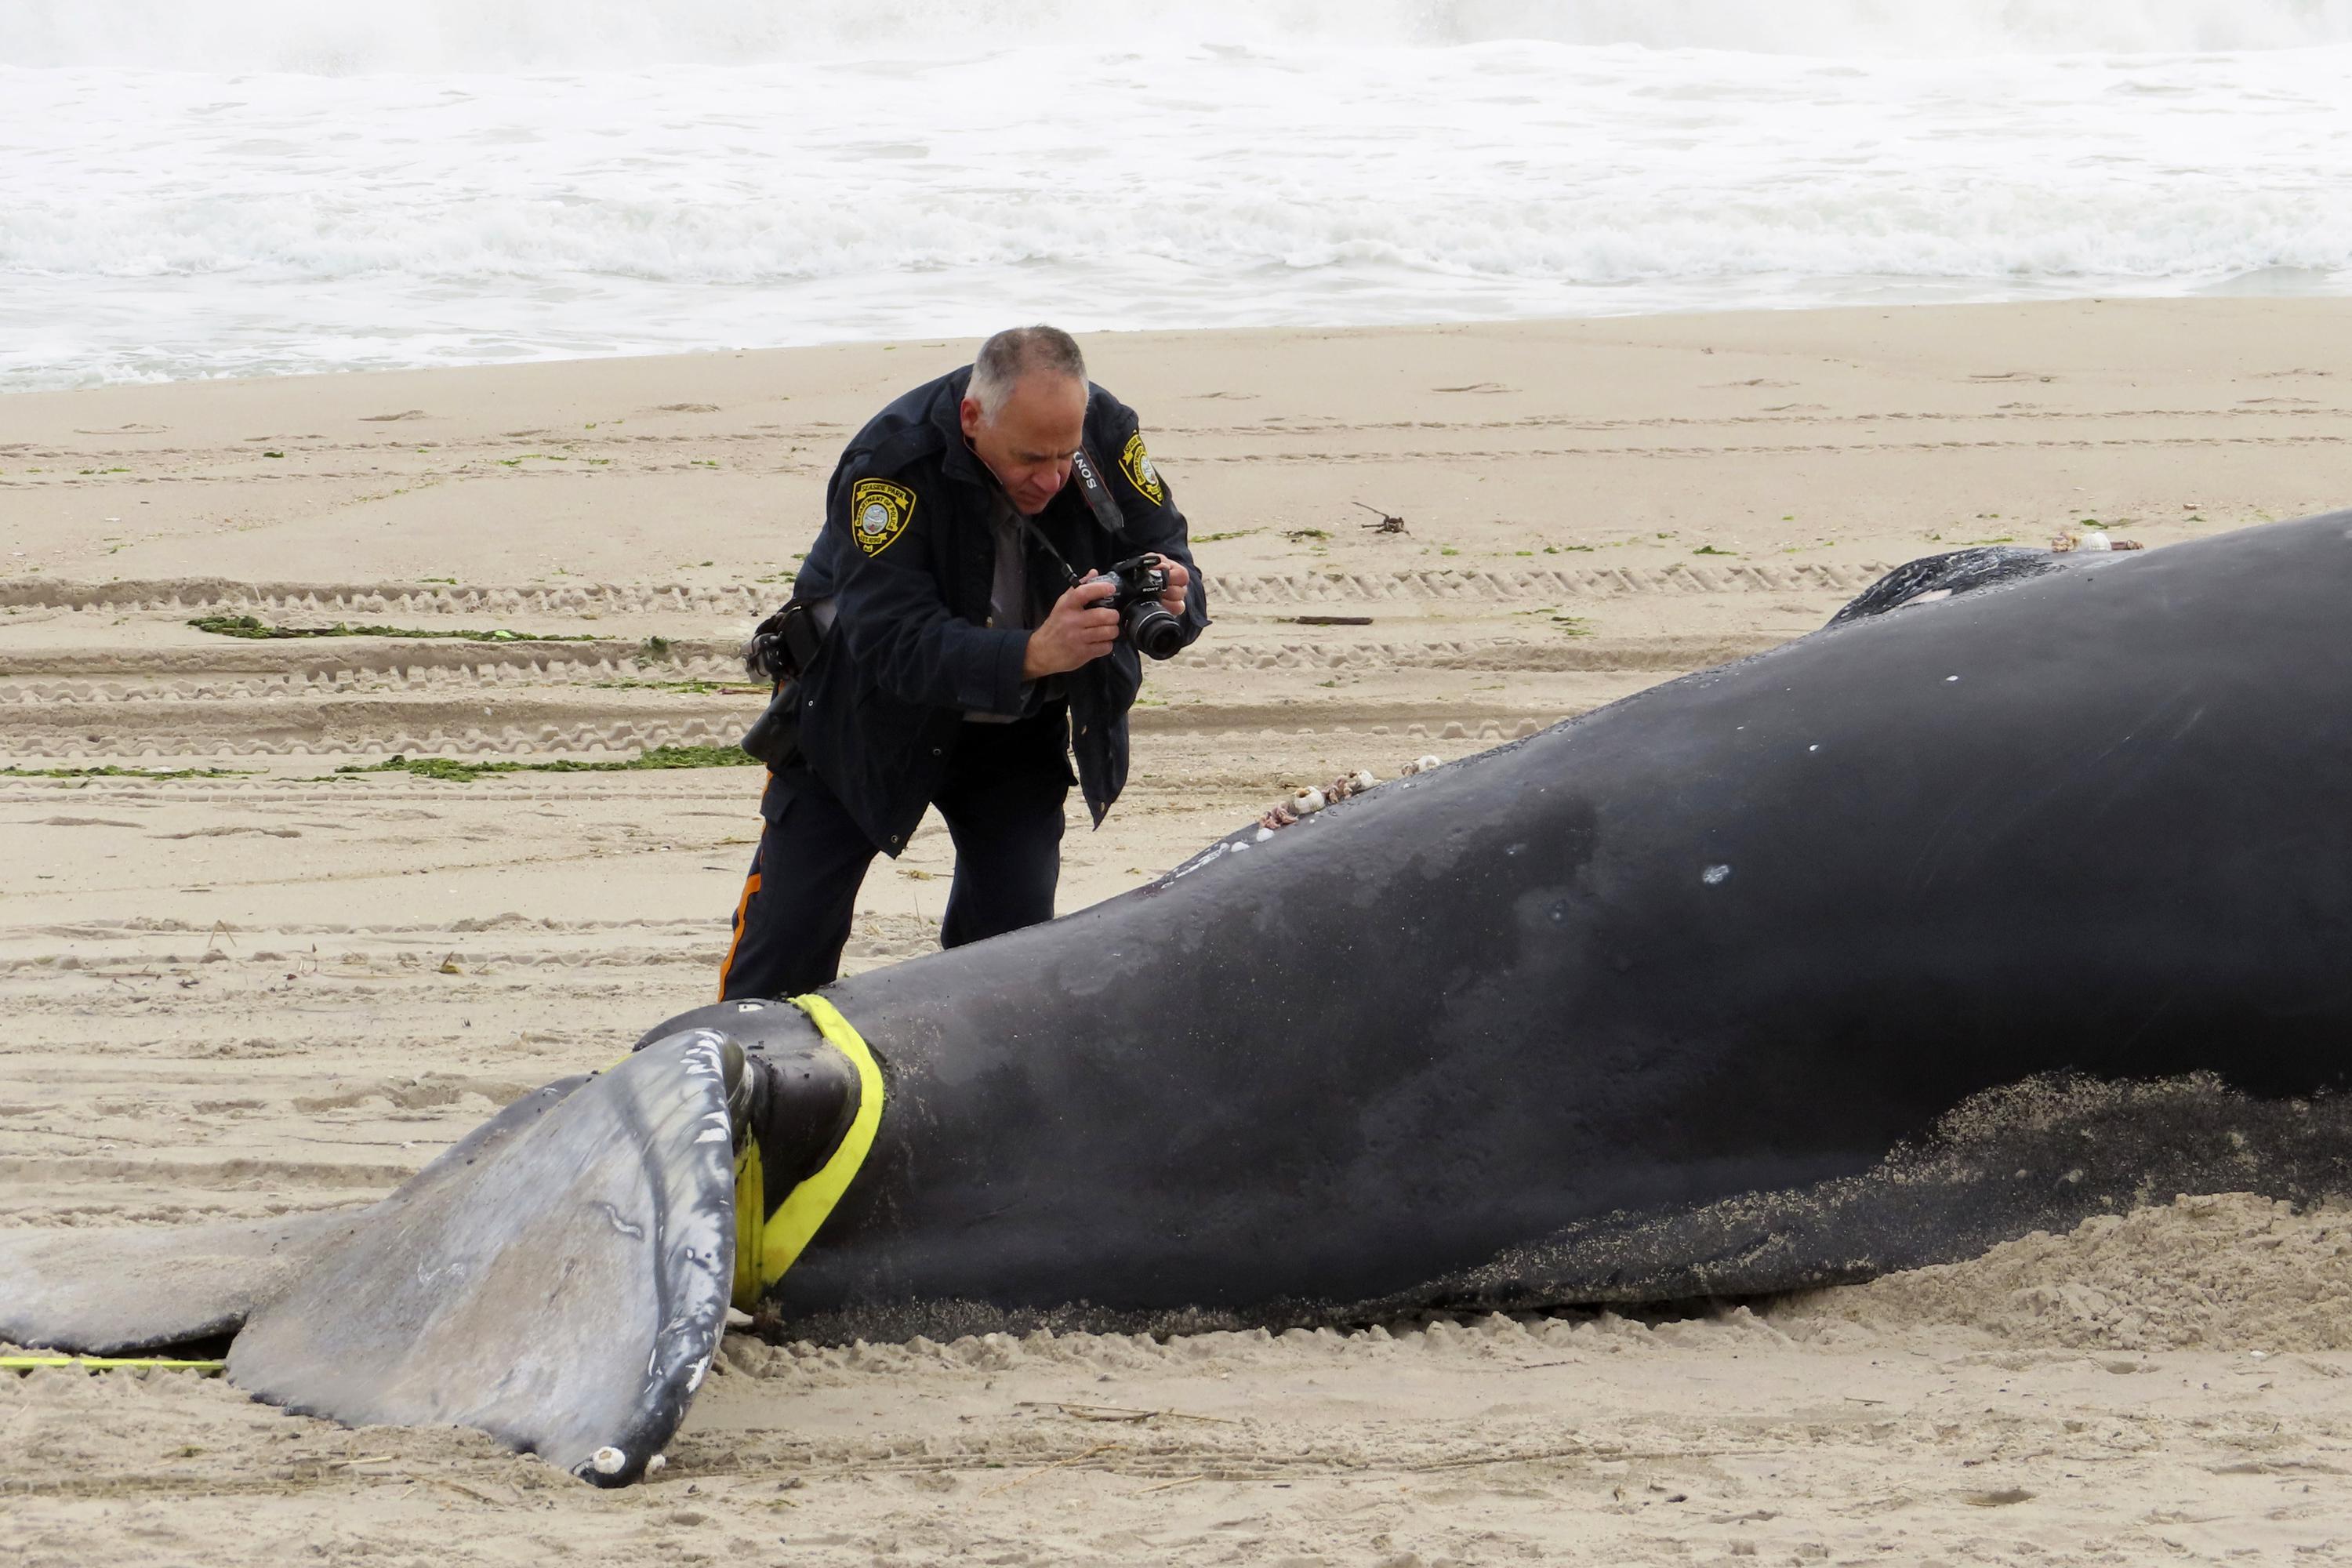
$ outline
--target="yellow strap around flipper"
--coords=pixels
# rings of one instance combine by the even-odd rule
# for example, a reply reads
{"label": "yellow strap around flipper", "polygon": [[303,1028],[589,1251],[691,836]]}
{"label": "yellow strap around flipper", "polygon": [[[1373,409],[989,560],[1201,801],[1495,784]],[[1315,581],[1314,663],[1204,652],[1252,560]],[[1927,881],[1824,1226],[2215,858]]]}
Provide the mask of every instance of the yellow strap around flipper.
{"label": "yellow strap around flipper", "polygon": [[763,1166],[756,1136],[748,1137],[735,1162],[735,1266],[730,1292],[731,1305],[746,1312],[753,1308],[762,1289],[761,1271],[764,1262],[764,1226],[763,1223],[764,1183]]}
{"label": "yellow strap around flipper", "polygon": [[879,1068],[863,1038],[827,1000],[813,994],[792,999],[810,1018],[825,1039],[852,1061],[859,1081],[858,1106],[850,1126],[824,1166],[793,1188],[775,1212],[761,1223],[764,1187],[757,1138],[749,1139],[736,1166],[737,1255],[732,1296],[735,1306],[746,1310],[789,1269],[832,1212],[870,1151],[880,1124],[885,1086]]}
{"label": "yellow strap around flipper", "polygon": [[225,1369],[226,1361],[144,1357],[113,1358],[89,1356],[37,1354],[0,1356],[0,1370],[24,1372],[50,1367],[77,1367],[92,1371],[146,1368],[188,1371],[205,1374],[217,1373]]}

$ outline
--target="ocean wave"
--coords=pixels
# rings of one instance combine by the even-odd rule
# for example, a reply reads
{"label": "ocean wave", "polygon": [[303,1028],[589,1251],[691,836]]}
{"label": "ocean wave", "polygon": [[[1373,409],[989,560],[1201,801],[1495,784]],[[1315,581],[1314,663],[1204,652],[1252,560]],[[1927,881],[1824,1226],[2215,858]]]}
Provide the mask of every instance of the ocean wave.
{"label": "ocean wave", "polygon": [[395,6],[332,5],[300,0],[0,0],[0,62],[29,67],[132,66],[154,68],[348,74],[384,71],[512,71],[695,63],[730,65],[847,58],[896,60],[1082,41],[1102,52],[1160,52],[1217,44],[1283,47],[1443,46],[1507,40],[1845,57],[2085,52],[2167,53],[2278,48],[2352,43],[2352,0],[1953,0],[1892,6],[1884,0],[1795,0],[1771,6],[1743,0],[1215,0],[1175,8],[1149,0],[406,0]]}
{"label": "ocean wave", "polygon": [[426,280],[593,275],[687,284],[741,285],[1030,266],[1079,269],[1157,261],[1210,279],[1364,265],[1427,275],[1582,283],[1793,273],[1938,277],[2205,277],[2264,267],[2352,267],[2352,132],[2336,102],[2352,52],[2113,64],[2014,60],[1885,64],[1867,73],[1554,46],[1485,46],[1431,59],[1393,52],[1101,63],[1069,48],[1028,51],[1024,74],[1057,82],[1055,116],[990,94],[990,62],[950,62],[840,84],[818,68],[674,70],[529,79],[224,79],[0,70],[20,131],[48,144],[2,148],[13,200],[0,207],[0,272],[116,279],[238,273],[287,280],[394,273]]}
{"label": "ocean wave", "polygon": [[[0,68],[0,387],[110,378],[431,363],[970,331],[1027,313],[1092,328],[1363,323],[1877,300],[2196,289],[2250,273],[2328,289],[2352,282],[2352,126],[2338,107],[2352,47],[2209,56],[1960,58],[1873,63],[1539,43],[1106,55],[1066,44],[935,62],[352,77]],[[1050,113],[1004,82],[1050,83]]]}
{"label": "ocean wave", "polygon": [[2352,268],[2352,193],[2240,195],[2181,192],[2160,203],[2136,190],[1931,189],[1825,190],[1766,204],[1720,203],[1704,195],[1663,193],[1643,203],[1577,196],[1535,205],[1507,200],[1396,200],[1360,195],[1307,206],[1279,198],[1172,204],[1095,216],[966,195],[847,215],[824,200],[756,199],[717,206],[654,201],[562,202],[474,197],[364,207],[301,198],[162,202],[89,215],[26,205],[0,211],[0,272],[115,279],[242,275],[259,284],[396,276],[425,281],[490,282],[573,274],[686,285],[753,286],[1027,266],[1088,271],[1160,262],[1204,276],[1302,286],[1310,274],[1369,268],[1442,279],[1538,279],[1580,286],[1789,274],[1948,279],[2208,278],[2269,268]]}

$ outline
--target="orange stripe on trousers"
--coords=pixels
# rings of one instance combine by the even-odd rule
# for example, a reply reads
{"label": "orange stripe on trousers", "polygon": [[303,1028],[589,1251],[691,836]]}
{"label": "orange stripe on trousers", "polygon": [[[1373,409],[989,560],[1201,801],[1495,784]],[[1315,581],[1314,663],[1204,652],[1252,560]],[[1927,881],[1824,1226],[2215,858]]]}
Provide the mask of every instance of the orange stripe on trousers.
{"label": "orange stripe on trousers", "polygon": [[721,976],[718,1000],[725,1001],[729,973],[744,930],[750,900],[759,891],[761,881],[761,873],[756,869],[749,874],[735,916],[733,937],[721,965]]}

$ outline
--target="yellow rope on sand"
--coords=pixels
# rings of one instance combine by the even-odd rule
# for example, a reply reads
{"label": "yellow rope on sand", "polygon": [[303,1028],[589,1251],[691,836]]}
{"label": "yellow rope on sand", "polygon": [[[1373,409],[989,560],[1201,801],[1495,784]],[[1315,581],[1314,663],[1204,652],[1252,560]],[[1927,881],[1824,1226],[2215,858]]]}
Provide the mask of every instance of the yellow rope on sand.
{"label": "yellow rope on sand", "polygon": [[0,1355],[0,1370],[26,1373],[48,1367],[78,1367],[93,1372],[123,1369],[152,1368],[192,1372],[205,1375],[218,1374],[226,1369],[226,1361],[144,1357],[116,1358],[67,1355]]}

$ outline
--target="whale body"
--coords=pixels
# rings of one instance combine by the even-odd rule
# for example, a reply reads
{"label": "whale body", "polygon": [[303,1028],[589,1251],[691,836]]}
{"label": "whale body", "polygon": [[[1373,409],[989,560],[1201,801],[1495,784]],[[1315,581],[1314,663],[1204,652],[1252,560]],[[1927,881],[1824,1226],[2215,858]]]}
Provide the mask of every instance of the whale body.
{"label": "whale body", "polygon": [[[19,1233],[0,1242],[0,1337],[109,1352],[234,1331],[229,1374],[276,1401],[345,1419],[460,1420],[606,1483],[640,1475],[683,1412],[734,1299],[777,1333],[830,1340],[1052,1326],[1155,1331],[1768,1293],[1867,1278],[2177,1193],[2245,1190],[2300,1200],[2352,1190],[2352,1126],[2338,1096],[2352,1062],[2352,511],[2132,554],[1916,563],[1809,637],[1643,692],[1521,741],[1372,789],[1276,832],[1250,825],[1144,887],[1042,926],[856,976],[811,997],[697,1007],[655,1026],[621,1068],[550,1087],[372,1211],[187,1234]],[[372,1289],[431,1254],[452,1295]]]}

